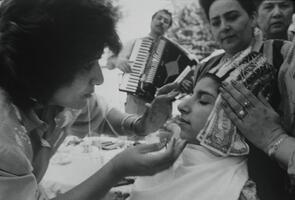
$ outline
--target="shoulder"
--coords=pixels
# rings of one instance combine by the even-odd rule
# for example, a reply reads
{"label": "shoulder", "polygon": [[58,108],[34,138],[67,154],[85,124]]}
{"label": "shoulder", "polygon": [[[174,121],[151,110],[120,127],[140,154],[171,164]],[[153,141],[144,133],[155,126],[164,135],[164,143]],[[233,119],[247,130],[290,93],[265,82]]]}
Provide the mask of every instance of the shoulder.
{"label": "shoulder", "polygon": [[205,75],[209,70],[217,65],[224,54],[224,52],[223,50],[219,50],[214,53],[212,53],[209,57],[202,61],[201,62],[200,64],[196,66],[194,77],[194,80],[197,81]]}
{"label": "shoulder", "polygon": [[209,56],[201,60],[201,63],[205,63],[209,61],[210,60],[215,59],[224,54],[225,51],[222,49],[218,49],[214,51],[213,51]]}
{"label": "shoulder", "polygon": [[4,92],[0,88],[0,111],[1,109],[0,116],[0,170],[2,170],[15,175],[22,175],[28,173],[32,171],[32,167],[30,161],[22,150],[17,143],[15,139],[15,133],[13,129],[15,123],[16,125],[16,120],[12,117],[11,112],[10,107]]}

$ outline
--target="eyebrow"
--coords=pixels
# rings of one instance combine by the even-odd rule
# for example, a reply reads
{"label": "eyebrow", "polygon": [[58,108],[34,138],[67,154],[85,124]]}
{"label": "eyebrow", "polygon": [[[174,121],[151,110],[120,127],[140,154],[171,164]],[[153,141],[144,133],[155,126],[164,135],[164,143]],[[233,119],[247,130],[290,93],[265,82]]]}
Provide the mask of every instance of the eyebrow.
{"label": "eyebrow", "polygon": [[290,3],[286,1],[266,1],[262,4],[265,5],[272,5],[277,4],[281,5],[286,3]]}
{"label": "eyebrow", "polygon": [[197,93],[198,96],[200,97],[204,95],[208,95],[214,98],[215,98],[217,97],[213,94],[207,91],[203,90],[199,90]]}
{"label": "eyebrow", "polygon": [[[227,16],[231,14],[239,12],[236,10],[231,10],[227,12],[222,15]],[[219,17],[220,16],[216,16],[210,19],[211,20],[218,19]]]}

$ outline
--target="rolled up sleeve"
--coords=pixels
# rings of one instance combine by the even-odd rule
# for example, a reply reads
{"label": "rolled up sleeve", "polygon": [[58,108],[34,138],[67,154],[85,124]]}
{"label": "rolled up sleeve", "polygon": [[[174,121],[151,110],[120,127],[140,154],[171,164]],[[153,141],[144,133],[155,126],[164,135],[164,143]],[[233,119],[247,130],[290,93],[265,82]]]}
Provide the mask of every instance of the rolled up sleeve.
{"label": "rolled up sleeve", "polygon": [[49,200],[46,196],[40,189],[35,177],[32,172],[32,167],[30,162],[20,150],[16,147],[9,145],[2,144],[0,150],[0,200]]}

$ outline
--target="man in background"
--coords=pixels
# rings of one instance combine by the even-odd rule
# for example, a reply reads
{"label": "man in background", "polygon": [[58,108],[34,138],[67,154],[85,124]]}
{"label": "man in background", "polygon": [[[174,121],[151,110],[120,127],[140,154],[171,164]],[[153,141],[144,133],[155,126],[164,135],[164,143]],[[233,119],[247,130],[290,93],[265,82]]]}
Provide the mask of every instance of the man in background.
{"label": "man in background", "polygon": [[[164,9],[163,9],[156,12],[152,15],[151,27],[150,32],[145,38],[149,38],[153,41],[155,41],[162,36],[164,36],[168,29],[171,27],[172,23],[172,15],[168,10]],[[107,64],[109,69],[117,68],[121,70],[121,71],[125,73],[129,73],[131,72],[131,68],[129,60],[133,47],[135,43],[136,39],[130,41],[124,45],[122,50],[118,56],[116,57],[110,57]],[[146,109],[146,100],[143,99],[135,95],[129,94],[127,94],[127,98],[125,104],[125,112],[132,114],[143,114]]]}

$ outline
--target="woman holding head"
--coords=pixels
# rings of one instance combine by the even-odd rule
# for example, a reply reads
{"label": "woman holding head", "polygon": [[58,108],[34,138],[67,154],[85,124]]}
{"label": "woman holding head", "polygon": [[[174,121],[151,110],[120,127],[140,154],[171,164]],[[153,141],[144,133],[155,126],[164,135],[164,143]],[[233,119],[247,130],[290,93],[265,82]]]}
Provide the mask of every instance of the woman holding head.
{"label": "woman holding head", "polygon": [[[111,4],[103,0],[25,0],[6,0],[1,3],[0,12],[0,109],[0,199],[19,200],[48,199],[38,185],[47,169],[50,159],[64,139],[68,133],[76,133],[82,136],[86,134],[89,129],[103,133],[110,130],[122,134],[133,133],[143,135],[158,128],[169,116],[171,109],[171,102],[177,94],[167,93],[176,87],[171,85],[162,89],[158,96],[144,115],[140,117],[127,115],[116,110],[107,108],[100,99],[93,95],[95,85],[103,84],[103,77],[98,61],[105,47],[109,47],[115,53],[119,53],[120,43],[115,28],[117,16]],[[142,145],[127,149],[115,157],[92,176],[71,190],[53,199],[101,199],[109,190],[113,186],[125,176],[136,175],[151,175],[171,166],[184,147],[185,141],[173,141],[165,151],[156,155],[150,153],[161,149],[164,145],[160,144]]]}
{"label": "woman holding head", "polygon": [[[243,140],[237,140],[234,142],[227,142],[231,147],[226,150],[226,154],[221,155],[221,148],[211,145],[206,145],[203,141],[208,141],[217,143],[217,139],[221,139],[223,133],[227,133],[226,135],[234,134],[234,130],[226,128],[229,120],[221,116],[219,124],[218,131],[212,131],[210,124],[215,121],[213,116],[219,115],[223,115],[219,112],[220,108],[220,101],[219,88],[222,81],[215,73],[209,72],[201,78],[196,84],[192,94],[183,98],[177,107],[181,114],[166,125],[166,130],[160,130],[158,134],[170,132],[175,138],[179,137],[187,141],[188,144],[178,159],[172,167],[151,177],[137,177],[130,195],[130,200],[146,200],[150,199],[159,200],[176,200],[180,199],[184,200],[199,199],[197,200],[215,199],[238,200],[258,200],[255,184],[249,178],[247,168],[247,152],[238,154],[240,143],[246,144]],[[205,140],[198,139],[199,135],[204,135]],[[251,72],[242,71],[250,75]],[[222,143],[226,143],[224,139]],[[257,67],[261,69],[264,67]],[[245,151],[247,146],[245,145]]]}
{"label": "woman holding head", "polygon": [[[241,62],[236,62],[238,58],[247,56],[251,52],[256,52],[264,57],[267,62],[275,70],[272,79],[275,82],[265,90],[271,91],[271,95],[266,96],[269,102],[275,110],[279,111],[281,102],[278,79],[279,71],[288,51],[292,45],[286,41],[267,41],[263,42],[260,38],[256,38],[254,32],[256,25],[256,15],[254,2],[250,0],[200,0],[200,4],[203,8],[210,23],[211,30],[215,39],[226,52],[211,59],[196,70],[196,81],[200,80],[209,71],[221,69],[219,74],[225,74],[229,72],[226,68],[235,68],[241,64]],[[288,177],[284,170],[277,163],[272,160],[260,150],[251,144],[251,140],[249,141],[250,151],[248,158],[249,177],[257,183],[258,196],[262,199],[286,199],[291,198],[286,189],[288,185]],[[255,76],[261,76],[257,81],[256,85],[261,85],[266,76],[264,71],[259,71]],[[242,119],[248,113],[240,106],[237,112],[238,117]],[[251,104],[247,101],[242,101],[238,103],[247,108]],[[249,89],[257,93],[253,87]],[[236,79],[240,83],[243,79]]]}

